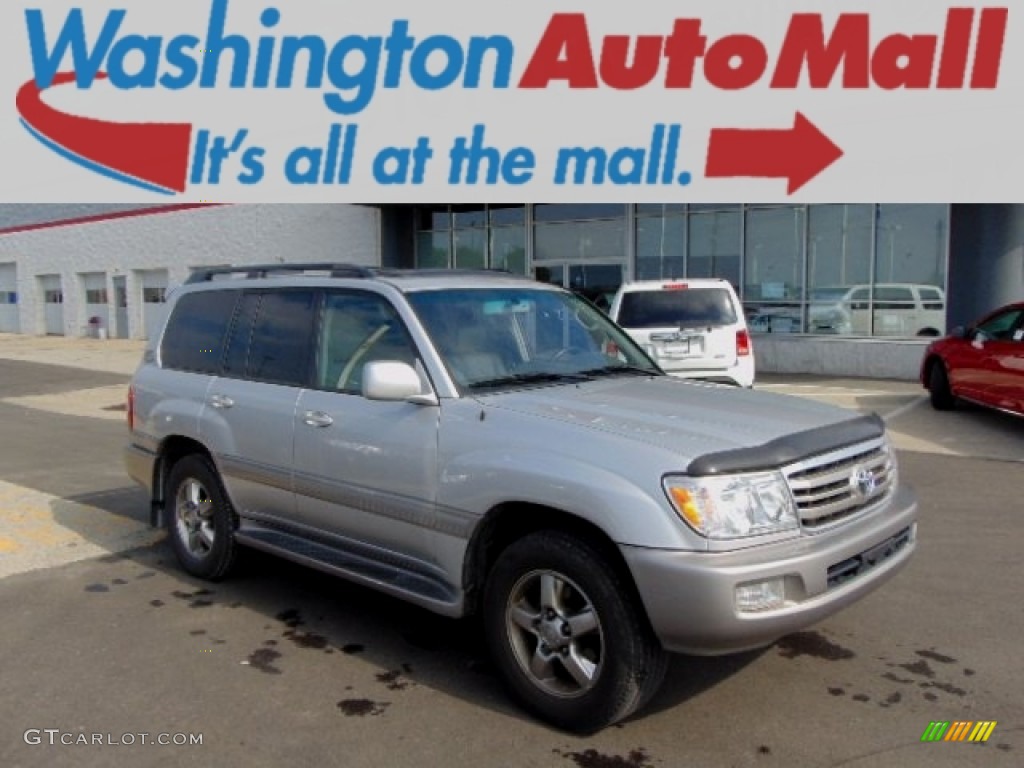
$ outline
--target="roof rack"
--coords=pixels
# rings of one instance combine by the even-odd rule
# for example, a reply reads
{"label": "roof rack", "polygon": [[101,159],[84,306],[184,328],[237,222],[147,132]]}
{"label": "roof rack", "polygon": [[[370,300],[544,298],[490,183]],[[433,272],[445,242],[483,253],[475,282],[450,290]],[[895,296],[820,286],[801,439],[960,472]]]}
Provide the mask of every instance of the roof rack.
{"label": "roof rack", "polygon": [[196,270],[184,283],[193,284],[212,281],[218,275],[244,275],[247,279],[265,278],[277,273],[320,272],[329,272],[331,277],[356,278],[374,278],[377,273],[373,268],[360,265],[332,263],[277,263],[260,265],[246,265],[231,267],[220,267]]}
{"label": "roof rack", "polygon": [[185,285],[210,282],[217,276],[228,275],[238,275],[248,279],[266,278],[278,274],[290,274],[308,272],[328,272],[330,277],[368,279],[379,277],[436,276],[512,275],[511,270],[498,268],[485,269],[449,268],[426,268],[422,269],[402,268],[378,268],[359,265],[332,263],[277,263],[261,265],[243,265],[231,267],[198,268],[185,280]]}
{"label": "roof rack", "polygon": [[480,276],[509,275],[513,274],[510,269],[502,268],[458,268],[429,267],[425,268],[384,270],[377,273],[383,276],[388,274],[408,276],[446,276],[459,277]]}

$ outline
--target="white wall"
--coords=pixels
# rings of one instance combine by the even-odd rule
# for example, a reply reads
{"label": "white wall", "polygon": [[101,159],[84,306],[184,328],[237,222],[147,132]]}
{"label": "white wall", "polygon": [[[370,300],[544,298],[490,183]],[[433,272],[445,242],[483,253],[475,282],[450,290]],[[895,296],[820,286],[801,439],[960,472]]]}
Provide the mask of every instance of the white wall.
{"label": "white wall", "polygon": [[127,277],[130,334],[133,339],[143,337],[141,271],[167,269],[171,288],[185,281],[192,267],[225,264],[231,265],[286,262],[333,262],[380,265],[380,215],[375,207],[333,204],[270,204],[209,207],[83,223],[0,236],[0,263],[15,260],[18,265],[19,318],[22,333],[43,334],[41,296],[36,277],[43,274],[60,274],[65,298],[64,319],[65,335],[81,336],[88,321],[81,273],[105,272],[110,302],[114,301],[113,276]]}
{"label": "white wall", "polygon": [[758,373],[778,373],[860,377],[912,381],[917,379],[926,347],[932,339],[855,339],[836,337],[811,337],[781,334],[759,334],[753,336],[752,342]]}

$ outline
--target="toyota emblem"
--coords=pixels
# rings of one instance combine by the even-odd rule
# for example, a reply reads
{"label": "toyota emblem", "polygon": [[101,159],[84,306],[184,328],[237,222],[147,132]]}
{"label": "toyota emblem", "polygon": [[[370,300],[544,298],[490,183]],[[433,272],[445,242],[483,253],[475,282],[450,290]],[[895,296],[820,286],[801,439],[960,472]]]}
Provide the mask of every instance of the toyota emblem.
{"label": "toyota emblem", "polygon": [[866,467],[858,467],[853,473],[851,477],[851,485],[861,497],[868,497],[875,492],[877,485],[875,473],[870,469]]}

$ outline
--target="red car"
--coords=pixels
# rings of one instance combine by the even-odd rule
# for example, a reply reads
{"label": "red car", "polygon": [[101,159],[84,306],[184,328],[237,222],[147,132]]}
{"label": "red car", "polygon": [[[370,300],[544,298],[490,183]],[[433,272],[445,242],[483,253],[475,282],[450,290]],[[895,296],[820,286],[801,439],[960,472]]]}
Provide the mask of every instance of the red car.
{"label": "red car", "polygon": [[949,336],[933,342],[926,350],[920,372],[921,383],[929,391],[932,405],[938,410],[950,410],[960,399],[1014,414],[1024,416],[1024,302],[1009,305],[996,310],[971,327],[954,329]]}

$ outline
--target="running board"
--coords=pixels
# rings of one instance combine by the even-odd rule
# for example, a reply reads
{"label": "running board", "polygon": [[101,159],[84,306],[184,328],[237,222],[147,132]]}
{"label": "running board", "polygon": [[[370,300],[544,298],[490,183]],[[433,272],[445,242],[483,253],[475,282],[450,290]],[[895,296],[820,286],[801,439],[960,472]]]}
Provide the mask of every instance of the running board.
{"label": "running board", "polygon": [[458,617],[462,611],[461,595],[448,584],[439,578],[354,552],[350,549],[342,549],[279,530],[260,526],[246,525],[235,532],[236,541],[240,544],[288,559],[395,596],[445,616]]}

